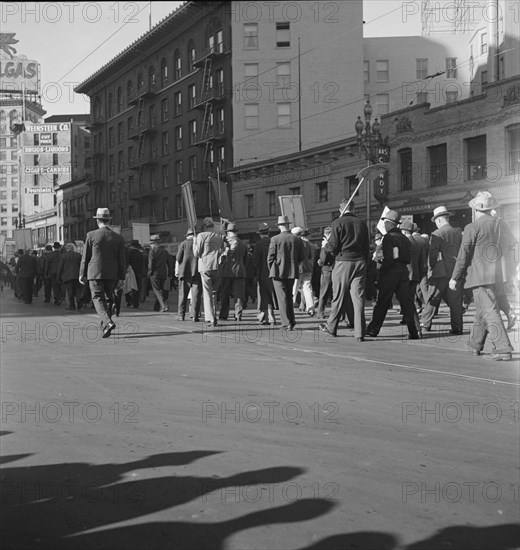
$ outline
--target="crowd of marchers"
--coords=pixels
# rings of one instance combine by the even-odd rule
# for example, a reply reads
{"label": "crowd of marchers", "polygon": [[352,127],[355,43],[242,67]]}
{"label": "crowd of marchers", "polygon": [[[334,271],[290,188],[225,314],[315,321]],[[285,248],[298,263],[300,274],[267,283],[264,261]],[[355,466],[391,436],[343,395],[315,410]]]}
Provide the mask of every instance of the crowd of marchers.
{"label": "crowd of marchers", "polygon": [[[29,251],[18,251],[15,266],[17,296],[28,304],[43,286],[45,302],[60,305],[66,298],[69,311],[92,305],[100,316],[104,338],[116,327],[112,317],[119,315],[123,295],[128,307],[138,308],[152,290],[155,297],[154,311],[168,312],[168,292],[178,288],[177,321],[191,320],[212,327],[230,319],[240,323],[248,301],[256,302],[258,323],[292,331],[296,325],[295,308],[323,321],[318,326],[321,331],[336,337],[340,321],[344,320],[358,342],[377,337],[396,298],[410,339],[421,339],[429,330],[443,300],[449,308],[452,336],[464,333],[463,314],[471,300],[476,306],[467,349],[476,356],[480,355],[486,341],[490,341],[494,352],[486,357],[496,360],[511,360],[513,350],[507,331],[514,327],[517,319],[507,297],[507,284],[518,285],[518,264],[514,238],[508,227],[497,215],[498,203],[489,192],[480,192],[470,202],[474,220],[462,230],[450,224],[451,213],[444,205],[434,209],[432,220],[438,228],[430,235],[420,234],[417,225],[400,219],[400,213],[388,210],[381,219],[375,242],[371,243],[367,224],[355,214],[354,203],[345,200],[339,205],[340,215],[324,232],[321,248],[311,244],[306,228],[292,226],[287,216],[278,216],[276,236],[267,223],[260,223],[254,245],[239,239],[237,224],[228,221],[216,230],[213,218],[205,218],[198,233],[188,230],[175,258],[161,245],[159,236],[153,235],[145,248],[135,239],[127,248],[122,237],[110,228],[110,212],[100,207],[95,217],[99,229],[88,233],[81,255],[72,244],[48,246],[40,257]],[[371,321],[365,320],[365,302],[373,302]]]}

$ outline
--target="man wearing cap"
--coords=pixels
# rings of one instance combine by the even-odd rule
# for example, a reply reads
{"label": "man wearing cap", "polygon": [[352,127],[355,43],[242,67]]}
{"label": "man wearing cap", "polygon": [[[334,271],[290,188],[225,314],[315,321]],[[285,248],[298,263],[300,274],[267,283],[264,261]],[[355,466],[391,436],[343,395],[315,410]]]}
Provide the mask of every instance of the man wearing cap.
{"label": "man wearing cap", "polygon": [[224,239],[222,235],[214,231],[214,222],[212,218],[206,217],[203,221],[203,231],[196,236],[193,243],[193,251],[195,256],[198,260],[198,270],[201,276],[203,291],[204,309],[205,321],[208,326],[217,326],[216,313],[216,293],[219,287],[221,276],[221,261],[225,248]]}
{"label": "man wearing cap", "polygon": [[[57,275],[59,264],[61,257],[61,245],[58,241],[53,244],[53,249],[46,257],[44,278],[48,279],[49,281],[48,285],[52,288],[52,292],[54,297],[54,305],[60,305],[62,301],[62,290],[60,285],[57,280]],[[49,302],[50,300],[50,293],[49,295]]]}
{"label": "man wearing cap", "polygon": [[151,249],[148,258],[148,275],[156,300],[154,306],[155,311],[167,312],[169,309],[165,301],[164,288],[165,281],[169,276],[169,255],[166,249],[160,246],[160,235],[151,235],[150,242]]}
{"label": "man wearing cap", "polygon": [[269,276],[269,270],[267,262],[269,248],[270,244],[269,229],[269,225],[265,222],[259,224],[258,229],[259,241],[254,245],[252,263],[256,273],[258,288],[257,297],[258,295],[258,319],[260,324],[265,325],[269,324],[274,325],[276,322],[274,310],[278,308],[272,280]]}
{"label": "man wearing cap", "polygon": [[186,308],[189,294],[191,290],[191,307],[190,316],[194,322],[199,322],[202,296],[202,288],[201,277],[197,267],[197,259],[194,255],[193,250],[194,233],[193,229],[188,229],[185,240],[179,246],[176,258],[175,271],[175,276],[179,279],[178,290],[178,321],[185,321]]}
{"label": "man wearing cap", "polygon": [[290,232],[290,222],[288,217],[283,215],[278,217],[278,227],[281,233],[271,238],[269,247],[267,262],[269,269],[269,277],[273,280],[273,284],[278,302],[282,325],[282,329],[287,330],[293,330],[296,323],[295,318],[292,293],[295,280],[299,278],[299,264],[303,261],[305,253],[304,247],[301,239],[297,237]]}
{"label": "man wearing cap", "polygon": [[379,291],[377,300],[373,313],[372,319],[367,328],[366,335],[377,338],[385,319],[388,311],[392,304],[392,298],[395,293],[401,305],[402,312],[407,324],[409,334],[408,339],[420,339],[420,335],[414,320],[415,308],[409,286],[409,272],[407,267],[411,259],[411,244],[407,237],[402,234],[398,227],[400,216],[396,211],[389,210],[383,218],[386,233],[382,240],[382,257],[380,270]]}
{"label": "man wearing cap", "polygon": [[144,254],[140,251],[141,246],[139,240],[132,240],[129,246],[127,257],[127,262],[134,272],[137,290],[132,291],[132,293],[126,295],[127,306],[132,306],[135,308],[139,308],[141,292],[142,293],[143,279],[146,275],[147,270],[147,266]]}
{"label": "man wearing cap", "polygon": [[234,317],[236,321],[241,321],[245,297],[245,287],[246,267],[248,252],[248,248],[245,242],[238,238],[237,233],[237,228],[235,223],[228,223],[226,230],[227,253],[223,262],[221,275],[222,275],[220,291],[221,291],[221,305],[219,315],[219,319],[227,321],[229,313],[231,296],[235,297],[235,310]]}
{"label": "man wearing cap", "polygon": [[463,239],[449,283],[449,287],[454,293],[465,279],[464,288],[472,289],[476,310],[468,344],[469,348],[474,355],[479,356],[489,334],[493,352],[487,358],[498,361],[507,361],[512,359],[512,346],[500,314],[497,293],[514,272],[516,260],[515,255],[514,237],[506,224],[491,215],[491,211],[499,206],[496,200],[489,192],[480,192],[468,204],[474,211],[475,221],[464,228]]}
{"label": "man wearing cap", "polygon": [[115,301],[114,294],[118,281],[123,285],[126,274],[126,266],[125,247],[123,238],[112,230],[109,225],[111,218],[109,208],[98,208],[95,217],[99,229],[87,233],[80,268],[80,283],[84,285],[88,281],[94,306],[101,319],[101,324],[103,331],[102,338],[108,338],[116,326],[112,319],[108,307],[109,301]]}
{"label": "man wearing cap", "polygon": [[427,331],[431,330],[432,321],[438,307],[443,299],[449,305],[451,326],[450,334],[457,335],[463,335],[463,294],[462,287],[452,290],[448,286],[462,241],[462,231],[450,225],[449,218],[453,215],[444,205],[434,209],[432,220],[437,227],[430,237],[428,261],[429,266],[428,277],[429,290],[427,303],[423,307],[421,318],[421,327]]}
{"label": "man wearing cap", "polygon": [[33,282],[37,274],[38,269],[36,257],[32,255],[30,249],[24,252],[21,248],[18,252],[19,259],[15,267],[15,273],[17,278],[18,288],[22,298],[25,304],[31,304],[33,296]]}
{"label": "man wearing cap", "polygon": [[[410,294],[413,301],[415,298],[418,284],[421,278],[421,244],[413,238],[413,222],[405,221],[400,224],[399,228],[405,237],[406,236],[410,242],[411,246],[411,257],[410,262],[408,265]],[[414,308],[414,322],[418,331],[420,331],[420,323],[416,308]],[[407,321],[404,317],[400,324],[407,324]]]}
{"label": "man wearing cap", "polygon": [[343,199],[339,205],[340,217],[333,221],[329,241],[336,261],[332,270],[332,285],[333,295],[330,314],[327,322],[319,325],[319,329],[336,337],[338,324],[343,312],[347,310],[347,295],[349,294],[352,300],[354,323],[354,333],[357,341],[362,342],[365,336],[366,322],[364,313],[366,272],[369,250],[369,235],[367,225],[353,213],[354,204]]}

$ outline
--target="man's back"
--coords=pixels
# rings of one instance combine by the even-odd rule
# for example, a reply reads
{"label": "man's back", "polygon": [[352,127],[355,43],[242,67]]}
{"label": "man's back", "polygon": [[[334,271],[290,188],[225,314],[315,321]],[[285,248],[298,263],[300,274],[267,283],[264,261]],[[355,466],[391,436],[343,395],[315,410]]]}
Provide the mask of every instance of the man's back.
{"label": "man's back", "polygon": [[299,277],[299,264],[304,260],[304,248],[301,239],[288,232],[283,232],[273,237],[272,236],[268,254],[269,276],[282,279],[295,279]]}
{"label": "man's back", "polygon": [[193,248],[194,254],[198,259],[198,268],[199,272],[213,271],[219,269],[220,259],[223,249],[223,236],[218,233],[211,231],[204,231],[197,235],[194,241]]}
{"label": "man's back", "polygon": [[429,252],[429,261],[430,267],[433,267],[437,261],[442,260],[444,265],[444,269],[447,277],[450,277],[453,271],[462,240],[462,234],[461,230],[450,225],[446,224],[433,232],[431,236]]}
{"label": "man's back", "polygon": [[247,253],[248,253],[247,245],[240,239],[236,237],[228,238],[229,247],[227,253],[225,262],[223,266],[223,271],[222,273],[223,277],[241,278],[245,278],[246,274]]}
{"label": "man's back", "polygon": [[337,261],[349,261],[367,260],[369,253],[369,238],[368,229],[366,223],[350,212],[347,213],[333,221],[331,228],[331,234],[329,241],[331,245]]}
{"label": "man's back", "polygon": [[88,233],[86,239],[80,269],[80,275],[86,276],[88,280],[102,279],[117,280],[124,280],[126,271],[126,262],[124,244],[123,238],[108,227],[102,227]]}
{"label": "man's back", "polygon": [[179,277],[189,279],[195,276],[197,272],[197,260],[195,257],[193,250],[193,239],[185,239],[179,247],[177,254],[177,260],[179,264]]}
{"label": "man's back", "polygon": [[165,248],[158,246],[151,249],[148,260],[148,271],[150,276],[155,277],[161,279],[165,279],[168,277],[169,267],[169,255]]}
{"label": "man's back", "polygon": [[61,281],[66,282],[70,280],[77,280],[79,276],[80,270],[81,258],[81,254],[77,252],[70,250],[61,255],[60,263],[58,270],[58,275]]}

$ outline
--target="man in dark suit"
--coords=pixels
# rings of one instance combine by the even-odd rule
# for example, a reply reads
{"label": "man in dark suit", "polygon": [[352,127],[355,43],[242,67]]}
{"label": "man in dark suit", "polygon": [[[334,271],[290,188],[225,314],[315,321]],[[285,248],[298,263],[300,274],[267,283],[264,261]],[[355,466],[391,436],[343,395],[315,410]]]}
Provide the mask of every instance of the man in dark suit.
{"label": "man in dark suit", "polygon": [[65,248],[66,252],[61,255],[60,262],[58,267],[57,278],[58,283],[63,286],[66,292],[69,304],[66,310],[73,311],[81,308],[80,296],[82,288],[79,282],[79,278],[81,261],[81,253],[74,251],[75,245],[72,243],[66,243]]}
{"label": "man in dark suit", "polygon": [[30,250],[24,251],[20,249],[18,253],[19,258],[15,268],[15,272],[18,282],[18,287],[25,304],[31,304],[33,295],[33,283],[38,271],[38,267],[36,257],[32,255]]}
{"label": "man in dark suit", "polygon": [[80,268],[80,283],[84,285],[88,281],[95,309],[101,319],[101,325],[103,329],[103,338],[109,337],[112,331],[116,327],[107,308],[108,301],[115,301],[114,292],[119,280],[122,285],[125,279],[126,271],[126,259],[124,242],[123,238],[112,230],[109,226],[111,218],[108,208],[98,208],[95,218],[99,229],[87,233]]}
{"label": "man in dark suit", "polygon": [[127,306],[133,305],[134,309],[139,307],[141,293],[143,284],[142,283],[143,279],[146,275],[147,266],[144,254],[140,251],[140,244],[138,240],[132,240],[130,244],[127,256],[127,262],[134,272],[137,286],[137,291],[135,291],[131,294],[127,294]]}
{"label": "man in dark suit", "polygon": [[[406,221],[401,223],[399,227],[401,231],[408,239],[411,245],[411,259],[408,265],[410,293],[413,299],[415,298],[418,285],[421,279],[421,260],[422,262],[421,253],[422,251],[421,244],[413,238],[413,222]],[[418,331],[420,331],[420,326],[419,317],[415,308],[414,311],[414,322]],[[400,324],[407,325],[407,320],[404,317]]]}
{"label": "man in dark suit", "polygon": [[160,239],[159,235],[153,235],[150,239],[151,249],[148,258],[148,276],[156,298],[154,306],[155,311],[167,312],[169,309],[165,301],[164,288],[165,281],[169,276],[169,255],[166,249],[160,246]]}
{"label": "man in dark suit", "polygon": [[444,298],[450,309],[451,330],[449,334],[458,335],[463,335],[463,290],[460,286],[453,290],[449,288],[449,283],[456,261],[462,240],[462,231],[450,225],[449,218],[453,215],[444,205],[434,209],[432,221],[436,223],[437,229],[431,234],[429,250],[429,266],[428,279],[429,289],[428,302],[424,305],[421,317],[421,326],[427,331],[431,330],[432,320],[440,303]]}
{"label": "man in dark suit", "polygon": [[293,330],[295,325],[295,318],[292,293],[295,279],[299,278],[299,264],[304,260],[304,247],[301,239],[292,234],[289,229],[290,223],[287,216],[279,216],[277,225],[280,230],[280,234],[272,237],[269,248],[267,261],[269,269],[269,277],[273,280],[273,284],[278,302],[280,314],[282,322],[282,329],[289,330]]}
{"label": "man in dark suit", "polygon": [[258,286],[258,317],[260,324],[265,325],[269,324],[275,325],[276,321],[273,309],[277,309],[277,303],[272,280],[269,276],[269,268],[267,262],[269,247],[270,245],[269,226],[266,222],[259,224],[258,233],[260,240],[255,244],[253,252],[252,263],[255,270]]}
{"label": "man in dark suit", "polygon": [[322,241],[318,262],[318,264],[321,268],[320,287],[319,302],[318,304],[317,319],[322,320],[325,318],[325,310],[328,300],[332,295],[332,273],[335,257],[332,251],[332,247],[329,241],[331,233],[331,227],[326,227],[324,231],[324,237]]}
{"label": "man in dark suit", "polygon": [[[58,283],[57,276],[58,268],[61,257],[61,245],[59,242],[55,242],[53,246],[53,251],[46,256],[45,271],[44,277],[50,281],[49,284],[52,289],[55,305],[60,305],[62,301],[62,290],[60,284]],[[50,294],[49,299],[50,301]]]}
{"label": "man in dark suit", "polygon": [[178,321],[184,321],[189,293],[191,289],[191,305],[190,316],[194,322],[199,322],[202,296],[202,284],[200,274],[197,267],[198,261],[193,252],[194,231],[190,228],[186,234],[186,238],[179,247],[176,258],[175,275],[179,279],[178,290]]}

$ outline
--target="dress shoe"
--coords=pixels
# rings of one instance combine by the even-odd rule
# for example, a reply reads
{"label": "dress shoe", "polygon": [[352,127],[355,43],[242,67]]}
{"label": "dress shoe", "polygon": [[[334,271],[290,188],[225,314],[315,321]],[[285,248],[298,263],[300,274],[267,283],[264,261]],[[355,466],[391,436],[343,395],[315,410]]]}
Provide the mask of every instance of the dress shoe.
{"label": "dress shoe", "polygon": [[205,324],[209,327],[214,327],[218,326],[218,325],[217,321],[209,321]]}
{"label": "dress shoe", "polygon": [[448,332],[452,335],[463,335],[463,330],[461,329],[452,329]]}
{"label": "dress shoe", "polygon": [[364,337],[356,337],[356,341],[359,342],[363,342],[365,341]]}
{"label": "dress shoe", "polygon": [[378,336],[378,334],[372,331],[367,331],[366,334],[366,336],[372,337],[374,338]]}
{"label": "dress shoe", "polygon": [[349,329],[354,329],[354,324],[347,322],[346,324],[346,328]]}
{"label": "dress shoe", "polygon": [[407,325],[407,321],[403,319],[402,319],[399,324],[402,325]]}
{"label": "dress shoe", "polygon": [[497,361],[508,361],[512,360],[512,354],[510,353],[492,353],[489,355],[485,355],[485,359]]}
{"label": "dress shoe", "polygon": [[310,317],[314,317],[315,315],[315,310],[313,309],[309,309],[307,312],[307,313]]}
{"label": "dress shoe", "polygon": [[162,308],[161,311],[162,312],[167,312],[169,311],[169,307],[166,306]]}
{"label": "dress shoe", "polygon": [[334,333],[329,331],[326,324],[322,323],[320,324],[319,325],[319,329],[323,332],[335,337],[338,336]]}
{"label": "dress shoe", "polygon": [[431,330],[431,326],[427,326],[421,323],[420,326],[423,331],[430,332]]}
{"label": "dress shoe", "polygon": [[177,318],[178,321],[185,321],[185,316],[183,315],[179,315]]}
{"label": "dress shoe", "polygon": [[111,333],[116,326],[114,322],[110,321],[103,330],[102,338],[108,338],[111,334]]}
{"label": "dress shoe", "polygon": [[192,319],[194,321],[192,322],[198,323],[200,321],[199,317],[196,317]]}
{"label": "dress shoe", "polygon": [[282,330],[293,331],[293,325],[286,325],[281,327]]}
{"label": "dress shoe", "polygon": [[421,339],[421,335],[419,334],[409,334],[407,338],[409,340],[419,340]]}

